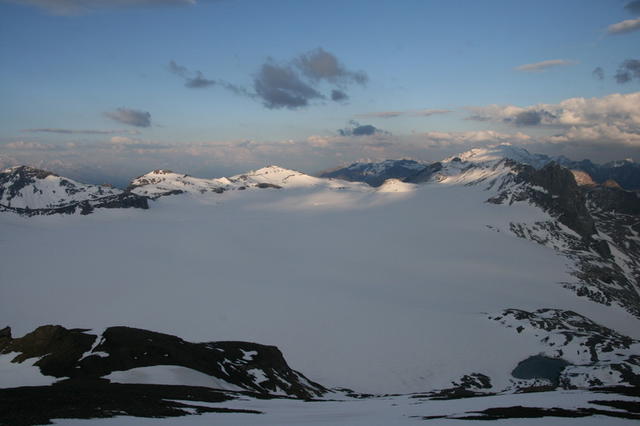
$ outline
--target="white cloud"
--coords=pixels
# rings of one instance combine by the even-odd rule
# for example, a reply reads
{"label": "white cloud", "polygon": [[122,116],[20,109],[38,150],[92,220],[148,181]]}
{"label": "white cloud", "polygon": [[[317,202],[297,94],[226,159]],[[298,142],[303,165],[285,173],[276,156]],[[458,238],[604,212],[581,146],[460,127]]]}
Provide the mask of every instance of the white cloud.
{"label": "white cloud", "polygon": [[610,25],[607,29],[608,34],[621,34],[630,32],[640,30],[640,18],[636,18],[638,19],[633,19],[625,20],[615,24]]}
{"label": "white cloud", "polygon": [[553,67],[573,65],[577,63],[577,62],[571,60],[561,59],[554,59],[552,60],[547,60],[535,63],[521,65],[515,68],[515,69],[519,71],[532,72],[541,72]]}
{"label": "white cloud", "polygon": [[593,141],[600,140],[601,145],[610,143],[640,146],[638,139],[640,132],[640,92],[626,94],[613,94],[600,98],[571,98],[556,104],[540,104],[524,107],[509,105],[504,106],[496,105],[469,108],[472,120],[498,122],[512,126],[528,128],[534,127],[554,129],[563,132],[550,139],[556,142],[565,141]]}
{"label": "white cloud", "polygon": [[640,133],[634,133],[622,130],[618,127],[606,124],[602,124],[589,127],[571,127],[563,133],[559,135],[555,135],[544,139],[551,143],[582,143],[592,145],[603,145],[603,143],[625,145],[633,147],[640,147]]}
{"label": "white cloud", "polygon": [[427,147],[443,147],[466,146],[471,147],[480,145],[502,143],[527,143],[533,139],[529,136],[521,132],[513,133],[503,133],[491,130],[481,130],[477,131],[453,132],[429,132],[416,135]]}

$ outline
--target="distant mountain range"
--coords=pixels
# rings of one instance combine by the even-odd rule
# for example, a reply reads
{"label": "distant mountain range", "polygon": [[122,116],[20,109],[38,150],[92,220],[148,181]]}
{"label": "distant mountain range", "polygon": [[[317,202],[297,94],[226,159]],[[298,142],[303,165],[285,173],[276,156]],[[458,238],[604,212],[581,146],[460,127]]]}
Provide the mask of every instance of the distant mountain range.
{"label": "distant mountain range", "polygon": [[[596,164],[589,160],[573,161],[565,157],[552,157],[542,154],[532,154],[517,148],[504,145],[501,153],[507,158],[539,168],[551,162],[555,162],[573,171],[580,171],[586,173],[595,184],[602,184],[617,185],[628,190],[640,190],[640,165],[629,159],[601,164]],[[380,162],[357,162],[345,167],[338,168],[320,173],[321,177],[341,179],[352,181],[365,182],[372,186],[378,186],[388,179],[395,179],[406,180],[411,182],[419,180],[419,174],[437,167],[439,163],[426,163],[405,159],[400,160],[387,160]]]}
{"label": "distant mountain range", "polygon": [[[369,163],[354,163],[346,167],[324,172],[318,178],[276,166],[271,166],[234,176],[210,179],[198,178],[168,170],[155,170],[132,180],[125,191],[109,185],[96,185],[84,184],[47,171],[26,166],[16,166],[0,172],[0,210],[12,211],[26,215],[69,213],[89,214],[96,208],[149,208],[146,200],[179,193],[218,193],[256,188],[291,188],[317,186],[338,187],[352,186],[349,182],[362,182],[377,188],[390,179],[414,183],[426,182],[443,167],[442,162],[426,163],[404,159]],[[523,149],[501,144],[499,156],[538,169],[553,162],[571,170],[580,185],[585,186],[603,185],[631,190],[640,190],[640,165],[630,160],[617,161],[599,165],[588,160],[572,161],[564,157],[551,157],[540,154],[532,154]],[[475,161],[482,158],[486,150],[475,149],[461,155],[448,158],[444,162]]]}

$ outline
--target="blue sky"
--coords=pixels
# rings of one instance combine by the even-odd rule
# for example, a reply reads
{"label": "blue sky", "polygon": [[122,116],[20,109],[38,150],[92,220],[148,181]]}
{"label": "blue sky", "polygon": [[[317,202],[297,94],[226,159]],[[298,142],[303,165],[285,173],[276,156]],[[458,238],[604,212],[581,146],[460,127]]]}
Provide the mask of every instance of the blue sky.
{"label": "blue sky", "polygon": [[[171,151],[175,154],[175,165],[207,173],[255,165],[272,159],[314,172],[333,163],[383,156],[411,156],[434,160],[442,151],[466,148],[470,141],[438,145],[428,134],[492,131],[500,134],[495,141],[504,142],[514,135],[512,143],[526,143],[542,151],[598,156],[604,161],[615,155],[632,156],[640,146],[638,126],[632,112],[638,101],[633,95],[640,90],[640,72],[630,60],[640,60],[640,5],[627,1],[443,1],[113,0],[0,0],[0,160],[8,164],[22,159],[61,166],[86,157],[93,146],[119,145],[120,155],[104,155],[104,165],[130,161],[123,146],[164,146],[163,163],[172,166]],[[581,109],[585,119],[577,127],[565,120],[522,125],[505,111],[479,119],[468,107],[512,106],[536,112],[574,113],[560,103],[570,98],[605,99],[614,94],[626,96],[599,106],[598,114]],[[272,104],[256,90],[264,63],[288,71],[318,96],[305,98],[306,105]],[[220,142],[231,152],[234,146],[249,141],[260,149],[237,148],[243,154],[210,160],[206,167],[179,160],[187,147]],[[304,54],[311,58],[319,52],[337,60],[342,75],[313,77],[297,65]],[[340,130],[367,124],[378,130],[375,134],[341,136]],[[184,86],[198,72],[210,84],[195,88]],[[590,139],[584,131],[606,122],[611,126]],[[149,123],[138,123],[125,114],[148,113]],[[615,102],[624,102],[627,116],[611,118],[611,113],[620,109]],[[331,101],[332,89],[348,94],[348,100]],[[623,31],[613,31],[610,26],[629,20]],[[366,85],[353,80],[356,73],[366,74]],[[318,143],[305,150],[294,143],[309,144],[310,137]],[[183,69],[182,75],[169,67],[170,60]],[[404,112],[391,118],[371,113]],[[622,84],[615,76],[622,71],[629,78]],[[592,73],[598,66],[602,71],[602,80]],[[612,138],[611,125],[622,131]],[[535,63],[528,72],[517,67]],[[278,144],[278,155],[266,148]],[[282,142],[293,146],[288,156]],[[416,112],[426,110],[441,111],[430,115]],[[574,135],[566,138],[573,125]],[[147,164],[139,158],[140,169]]]}

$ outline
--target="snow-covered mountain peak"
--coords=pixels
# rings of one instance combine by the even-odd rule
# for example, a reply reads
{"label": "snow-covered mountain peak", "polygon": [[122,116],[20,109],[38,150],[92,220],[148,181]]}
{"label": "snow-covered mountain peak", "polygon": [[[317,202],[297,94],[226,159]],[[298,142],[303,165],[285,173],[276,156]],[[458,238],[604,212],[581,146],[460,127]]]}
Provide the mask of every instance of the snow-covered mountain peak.
{"label": "snow-covered mountain peak", "polygon": [[58,177],[54,173],[44,170],[25,165],[19,165],[4,169],[1,173],[6,176],[13,176],[14,178],[31,179],[43,179],[49,176],[53,176]]}
{"label": "snow-covered mountain peak", "polygon": [[249,174],[274,174],[287,173],[289,174],[294,173],[303,174],[301,173],[291,169],[287,169],[279,166],[277,165],[268,165],[268,166],[252,171],[249,172]]}
{"label": "snow-covered mountain peak", "polygon": [[186,174],[179,174],[169,170],[154,170],[131,181],[129,188],[136,194],[151,197],[159,197],[159,196],[186,192],[197,193],[213,192],[220,193],[228,189],[230,183],[226,178],[216,179],[206,179],[193,177]]}
{"label": "snow-covered mountain peak", "polygon": [[493,186],[497,179],[503,179],[518,172],[514,163],[531,166],[535,169],[540,169],[552,161],[549,156],[538,154],[533,154],[525,149],[507,144],[500,144],[479,148],[475,148],[447,158],[441,162],[430,165],[407,181],[417,183],[430,181],[448,184],[461,184],[466,185],[475,184],[485,181],[489,182],[489,186]]}
{"label": "snow-covered mountain peak", "polygon": [[398,179],[387,179],[382,185],[377,188],[377,192],[390,193],[401,193],[412,192],[415,188],[414,184],[404,182]]}
{"label": "snow-covered mountain peak", "polygon": [[324,180],[293,170],[287,169],[274,165],[269,166],[242,174],[234,176],[229,178],[230,182],[251,185],[273,185],[281,187],[302,187],[315,186],[321,184]]}
{"label": "snow-covered mountain peak", "polygon": [[198,193],[203,194],[208,192],[219,193],[230,190],[242,190],[254,188],[310,187],[326,183],[325,179],[316,178],[297,171],[287,169],[273,165],[233,176],[209,179],[193,177],[185,174],[180,174],[167,170],[155,170],[133,180],[130,185],[131,191],[139,195],[154,197],[179,193]]}
{"label": "snow-covered mountain peak", "polygon": [[474,148],[470,150],[448,158],[443,161],[443,163],[459,162],[459,161],[471,163],[479,165],[491,165],[504,159],[509,159],[522,164],[527,164],[539,169],[551,161],[548,156],[540,154],[532,154],[526,149],[508,144],[500,144],[479,148]]}
{"label": "snow-covered mountain peak", "polygon": [[146,201],[136,199],[128,193],[108,185],[94,185],[84,184],[68,178],[62,177],[47,171],[26,166],[16,166],[0,172],[0,210],[14,211],[25,214],[74,213],[78,207],[85,214],[91,211],[96,207],[139,207],[146,208]]}

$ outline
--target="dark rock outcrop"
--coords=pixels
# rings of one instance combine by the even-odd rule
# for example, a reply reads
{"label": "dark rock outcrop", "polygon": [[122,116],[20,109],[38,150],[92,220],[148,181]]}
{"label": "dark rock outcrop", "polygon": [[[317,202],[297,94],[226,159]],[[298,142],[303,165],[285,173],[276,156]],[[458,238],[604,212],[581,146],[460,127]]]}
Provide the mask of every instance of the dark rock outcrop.
{"label": "dark rock outcrop", "polygon": [[[614,187],[599,185],[577,185],[573,172],[555,163],[550,163],[539,169],[507,160],[507,164],[513,172],[502,179],[496,195],[486,201],[501,204],[521,201],[535,204],[550,214],[553,219],[545,222],[526,223],[510,223],[510,230],[516,235],[556,249],[575,262],[576,267],[571,273],[580,281],[561,283],[567,288],[574,290],[578,295],[606,305],[618,304],[634,315],[640,317],[640,242],[636,239],[640,228],[640,200],[638,193]],[[575,233],[567,232],[561,225],[565,226]]]}
{"label": "dark rock outcrop", "polygon": [[0,353],[19,353],[14,357],[13,362],[22,362],[30,358],[41,358],[34,364],[40,368],[42,374],[57,377],[64,377],[74,375],[74,370],[78,361],[85,352],[89,351],[96,337],[85,333],[86,330],[78,329],[68,329],[55,325],[44,325],[20,338],[0,340]]}
{"label": "dark rock outcrop", "polygon": [[411,183],[417,183],[415,184],[426,182],[430,180],[433,175],[442,170],[442,163],[437,162],[431,164],[427,166],[422,170],[404,179],[404,182]]}
{"label": "dark rock outcrop", "polygon": [[266,183],[262,182],[255,185],[257,188],[264,189],[270,188],[275,189],[282,189],[282,186],[276,185],[277,184]]}
{"label": "dark rock outcrop", "polygon": [[617,161],[601,164],[596,164],[588,160],[576,161],[572,161],[563,157],[555,159],[558,163],[568,168],[581,171],[587,173],[597,184],[604,184],[608,181],[614,182],[623,189],[635,191],[640,189],[640,164],[629,160]]}
{"label": "dark rock outcrop", "polygon": [[282,394],[300,398],[311,398],[320,396],[327,391],[324,387],[311,381],[289,367],[278,348],[249,342],[219,342],[191,343],[171,335],[127,327],[110,327],[99,337],[81,329],[67,329],[61,326],[45,325],[20,338],[11,338],[9,332],[0,337],[0,353],[18,353],[12,362],[21,362],[35,357],[41,358],[35,363],[45,375],[76,380],[96,379],[117,371],[125,371],[133,368],[163,365],[182,366],[225,381],[242,389],[267,394],[271,393]]}
{"label": "dark rock outcrop", "polygon": [[[117,416],[128,416],[154,418],[183,416],[192,414],[213,413],[235,413],[260,414],[259,411],[204,406],[199,402],[210,403],[219,403],[235,399],[236,395],[203,387],[135,384],[120,384],[110,383],[106,380],[76,380],[60,382],[50,386],[34,386],[4,389],[0,389],[0,425],[25,426],[49,424],[56,419],[80,419],[111,418]],[[260,397],[262,396],[246,394],[249,396]]]}
{"label": "dark rock outcrop", "polygon": [[594,221],[589,212],[586,205],[586,198],[577,183],[571,171],[555,163],[550,163],[541,169],[536,169],[527,165],[518,165],[518,173],[515,179],[516,183],[525,182],[542,188],[546,191],[527,191],[528,199],[557,217],[558,221],[573,230],[580,235],[603,255],[609,255],[608,247],[592,239],[593,235],[597,233]]}
{"label": "dark rock outcrop", "polygon": [[636,216],[640,215],[640,197],[637,192],[627,191],[616,187],[598,186],[600,187],[585,188],[583,190],[586,196],[586,199],[593,203],[595,208],[610,212]]}

